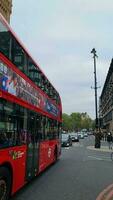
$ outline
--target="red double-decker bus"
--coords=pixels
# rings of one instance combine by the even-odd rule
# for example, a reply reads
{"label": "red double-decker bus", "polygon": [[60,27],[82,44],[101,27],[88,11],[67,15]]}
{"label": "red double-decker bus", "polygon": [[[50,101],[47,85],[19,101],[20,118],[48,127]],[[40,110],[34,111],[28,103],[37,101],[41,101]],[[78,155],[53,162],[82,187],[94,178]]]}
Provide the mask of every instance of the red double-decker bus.
{"label": "red double-decker bus", "polygon": [[51,164],[56,161],[59,157],[61,152],[60,135],[61,126],[62,118],[62,109],[61,102],[59,94],[44,74],[40,68],[30,55],[9,26],[2,16],[0,14],[0,200],[6,200],[35,176],[36,176]]}

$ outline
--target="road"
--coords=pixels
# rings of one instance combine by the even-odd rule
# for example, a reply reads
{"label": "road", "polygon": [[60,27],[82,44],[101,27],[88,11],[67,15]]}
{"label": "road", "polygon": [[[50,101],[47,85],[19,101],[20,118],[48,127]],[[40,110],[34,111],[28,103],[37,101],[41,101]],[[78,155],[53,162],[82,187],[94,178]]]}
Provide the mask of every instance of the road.
{"label": "road", "polygon": [[101,191],[109,185],[113,183],[113,163],[110,159],[110,153],[104,152],[100,152],[87,149],[87,146],[90,146],[94,144],[94,136],[89,137],[84,139],[79,142],[81,143],[74,143],[72,147],[66,148],[62,148],[62,155],[59,161],[55,164],[50,167],[43,173],[18,192],[11,200],[95,200]]}

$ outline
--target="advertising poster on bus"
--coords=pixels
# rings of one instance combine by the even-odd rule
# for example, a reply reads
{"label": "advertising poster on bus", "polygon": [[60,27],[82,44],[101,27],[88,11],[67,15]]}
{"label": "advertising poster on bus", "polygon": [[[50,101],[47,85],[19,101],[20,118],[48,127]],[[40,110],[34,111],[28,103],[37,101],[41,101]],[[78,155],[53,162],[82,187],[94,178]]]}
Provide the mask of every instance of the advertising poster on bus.
{"label": "advertising poster on bus", "polygon": [[42,109],[43,110],[55,116],[58,116],[58,111],[57,107],[40,92],[28,82],[19,75],[17,74],[10,68],[4,63],[1,60],[0,62],[0,89],[9,93],[27,102],[32,105]]}

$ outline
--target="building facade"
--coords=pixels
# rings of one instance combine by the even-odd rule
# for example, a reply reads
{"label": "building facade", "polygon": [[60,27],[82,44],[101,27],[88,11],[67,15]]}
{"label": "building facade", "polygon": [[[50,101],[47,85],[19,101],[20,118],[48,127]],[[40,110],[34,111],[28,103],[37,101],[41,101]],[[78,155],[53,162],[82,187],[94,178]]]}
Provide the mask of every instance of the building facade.
{"label": "building facade", "polygon": [[10,16],[12,12],[12,0],[0,0],[0,12],[5,18],[8,22],[9,24],[10,22]]}
{"label": "building facade", "polygon": [[101,128],[108,130],[106,131],[111,131],[113,135],[113,59],[112,59],[106,78],[102,92],[100,97],[99,108],[99,112],[101,124]]}

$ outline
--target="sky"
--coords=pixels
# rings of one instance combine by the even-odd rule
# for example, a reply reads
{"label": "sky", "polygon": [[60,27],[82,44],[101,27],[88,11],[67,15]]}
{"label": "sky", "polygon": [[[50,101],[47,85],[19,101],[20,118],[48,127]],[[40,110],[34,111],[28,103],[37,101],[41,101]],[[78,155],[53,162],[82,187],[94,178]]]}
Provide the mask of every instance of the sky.
{"label": "sky", "polygon": [[102,86],[98,91],[98,100],[101,93],[106,77],[113,55],[113,1],[111,0],[47,0],[13,0],[13,4],[11,20],[11,27],[36,61],[42,70],[59,93],[61,97],[63,109],[63,113],[71,114],[73,112],[87,112],[91,118],[95,119],[95,103],[94,90],[90,88],[94,86],[94,75],[93,56],[91,53],[92,48],[95,48],[98,56],[96,64],[97,70],[97,78],[98,86]]}

